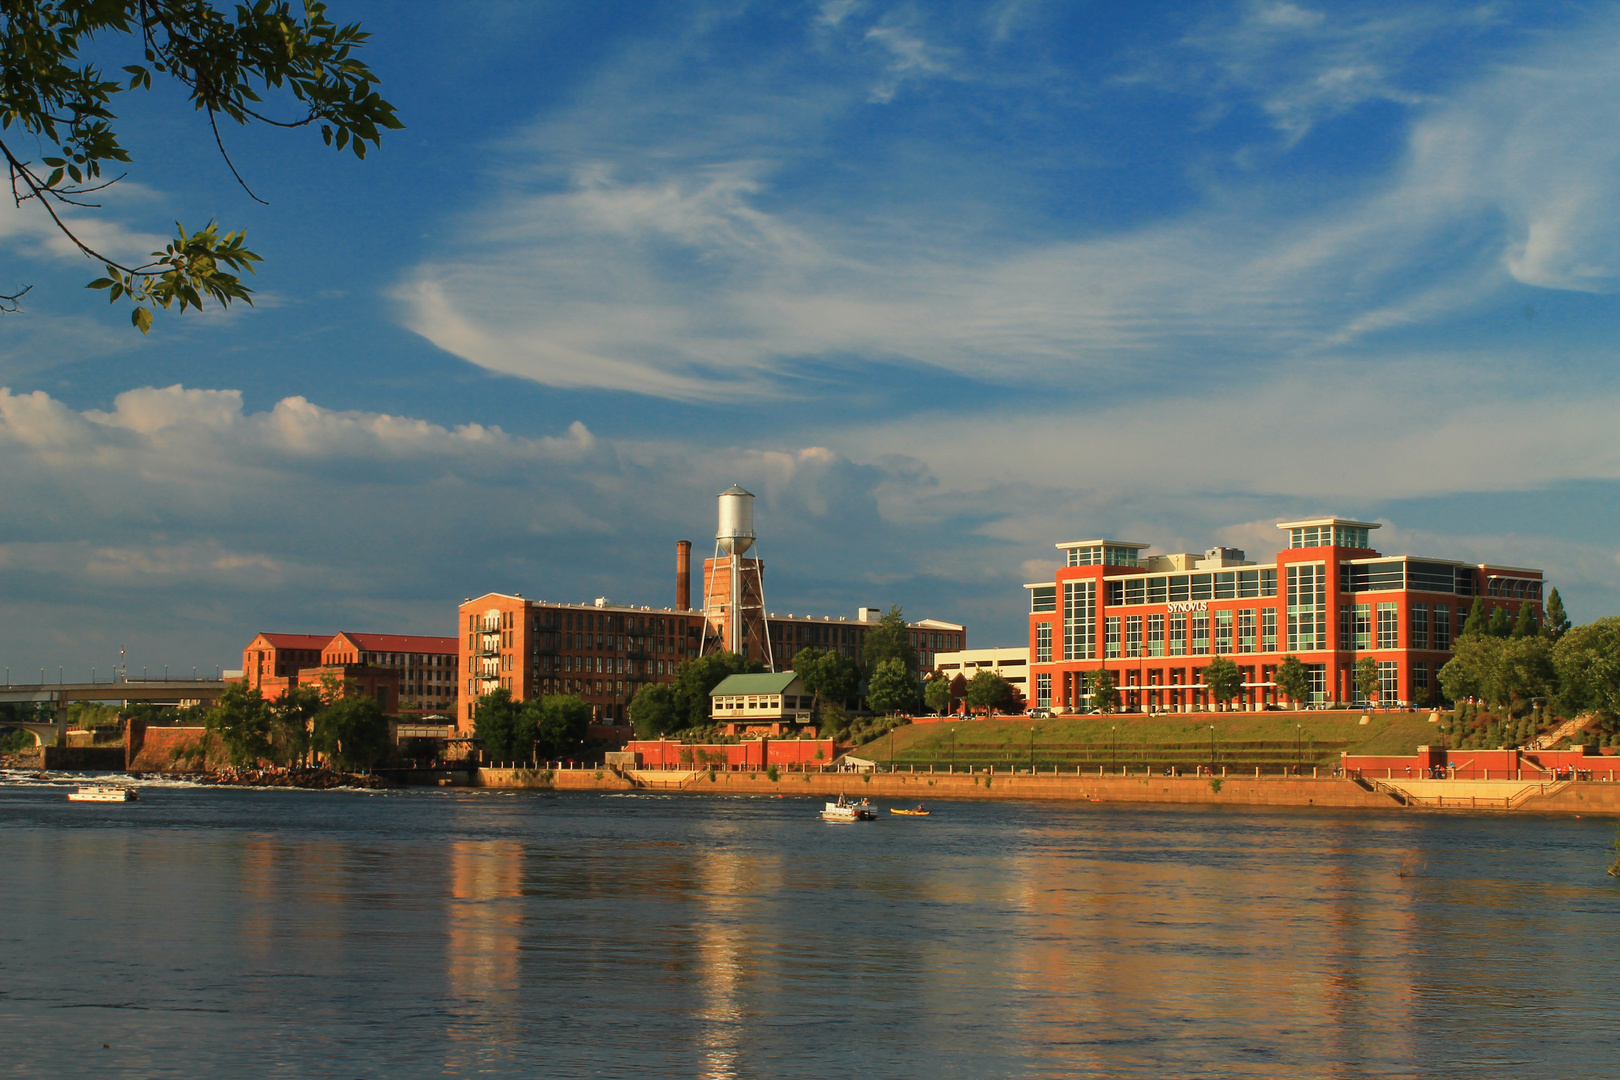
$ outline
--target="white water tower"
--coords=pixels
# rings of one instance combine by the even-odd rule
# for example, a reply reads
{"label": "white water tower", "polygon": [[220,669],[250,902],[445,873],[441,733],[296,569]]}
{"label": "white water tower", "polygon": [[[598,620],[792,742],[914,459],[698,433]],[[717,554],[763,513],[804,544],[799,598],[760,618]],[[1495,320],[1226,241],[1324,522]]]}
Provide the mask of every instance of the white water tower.
{"label": "white water tower", "polygon": [[753,509],[754,496],[738,485],[734,484],[718,496],[718,525],[716,537],[719,550],[726,555],[743,555],[752,547],[757,537],[754,530]]}
{"label": "white water tower", "polygon": [[[764,605],[762,567],[758,554],[753,514],[754,495],[736,484],[719,494],[715,555],[705,571],[706,651],[710,628],[723,648],[764,660],[774,671],[774,659]],[[723,587],[719,579],[723,571],[726,583]],[[751,550],[754,557],[744,558]]]}

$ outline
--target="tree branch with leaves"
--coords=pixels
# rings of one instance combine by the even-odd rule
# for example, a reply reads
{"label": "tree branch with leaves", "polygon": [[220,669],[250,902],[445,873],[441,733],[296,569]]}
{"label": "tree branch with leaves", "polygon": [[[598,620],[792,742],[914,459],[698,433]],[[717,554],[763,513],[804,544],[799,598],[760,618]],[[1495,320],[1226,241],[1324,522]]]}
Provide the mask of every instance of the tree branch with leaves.
{"label": "tree branch with leaves", "polygon": [[[109,302],[132,300],[131,322],[144,333],[150,329],[154,307],[200,308],[210,296],[224,308],[236,300],[253,301],[239,274],[262,260],[245,246],[245,231],[224,231],[214,222],[192,233],[177,224],[177,238],[145,263],[130,266],[87,244],[63,215],[71,208],[97,208],[90,198],[128,175],[107,176],[111,166],[132,161],[116,133],[112,105],[120,93],[152,89],[154,75],[182,86],[195,110],[204,113],[224,163],[249,196],[259,201],[230,160],[217,120],[221,115],[243,127],[254,122],[287,129],[318,125],[325,143],[363,159],[368,146],[379,145],[382,131],[403,128],[392,106],[377,93],[374,73],[355,55],[370,36],[356,24],[334,24],[320,0],[303,0],[297,12],[288,0],[264,0],[222,11],[206,0],[8,0],[0,6],[0,131],[0,153],[5,159],[16,207],[34,202],[81,253],[103,264],[107,273],[88,287],[109,290]],[[123,66],[124,80],[108,79],[99,67],[81,59],[81,50],[121,36],[139,42],[142,62]],[[263,93],[292,98],[293,108],[284,116],[270,115]],[[31,285],[0,296],[0,311],[15,311]],[[49,145],[36,162],[20,149],[24,141]]]}

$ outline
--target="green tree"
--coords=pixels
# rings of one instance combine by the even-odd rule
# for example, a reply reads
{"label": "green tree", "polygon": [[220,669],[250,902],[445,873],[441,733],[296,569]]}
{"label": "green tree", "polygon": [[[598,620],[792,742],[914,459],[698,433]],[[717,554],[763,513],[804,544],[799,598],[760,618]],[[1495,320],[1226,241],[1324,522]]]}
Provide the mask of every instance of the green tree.
{"label": "green tree", "polygon": [[316,688],[308,686],[290,687],[270,705],[271,720],[269,757],[280,765],[290,765],[305,760],[311,745],[314,719],[323,706],[321,695]]}
{"label": "green tree", "polygon": [[1535,620],[1535,616],[1530,604],[1522,601],[1510,635],[1516,638],[1535,636],[1539,630]]}
{"label": "green tree", "polygon": [[678,728],[705,726],[710,720],[710,692],[729,675],[759,672],[765,670],[763,664],[726,650],[719,650],[707,655],[686,660],[678,666],[673,684],[675,721]]}
{"label": "green tree", "polygon": [[1013,687],[999,673],[986,669],[980,669],[967,681],[965,699],[971,709],[985,709],[987,713],[994,709],[1010,710],[1013,703]]}
{"label": "green tree", "polygon": [[1295,655],[1287,655],[1275,671],[1274,680],[1277,691],[1297,705],[1308,703],[1310,684],[1308,674],[1302,662]]}
{"label": "green tree", "polygon": [[1106,668],[1083,674],[1084,682],[1090,690],[1090,705],[1103,713],[1111,713],[1119,708],[1121,699],[1113,673]]}
{"label": "green tree", "polygon": [[918,654],[911,640],[911,632],[905,620],[902,608],[895,604],[881,618],[879,623],[867,630],[862,648],[862,662],[863,674],[869,679],[883,661],[898,658],[903,662],[907,672],[915,672],[918,667]]}
{"label": "green tree", "polygon": [[1497,607],[1492,609],[1485,631],[1491,636],[1500,638],[1510,636],[1513,624],[1505,607]]}
{"label": "green tree", "polygon": [[833,702],[846,703],[855,695],[859,685],[860,671],[854,660],[838,652],[809,646],[794,655],[792,668],[805,688],[811,691],[813,698],[813,715],[818,712],[823,698]]}
{"label": "green tree", "polygon": [[[207,0],[9,0],[0,9],[3,76],[0,80],[0,121],[20,136],[15,143],[0,142],[17,204],[33,201],[79,251],[105,265],[107,275],[90,286],[108,289],[111,301],[133,300],[132,323],[144,333],[150,328],[154,306],[200,307],[210,295],[223,306],[252,295],[235,274],[261,260],[245,248],[243,232],[221,234],[215,224],[191,233],[180,226],[176,240],[145,264],[128,267],[92,248],[61,214],[67,208],[93,206],[87,199],[123,177],[103,178],[103,169],[132,161],[114,128],[117,95],[167,82],[177,87],[206,119],[227,168],[247,188],[226,154],[218,123],[221,117],[244,126],[256,122],[288,128],[318,125],[326,143],[364,157],[367,147],[379,144],[382,129],[401,128],[393,107],[375,92],[376,77],[356,55],[369,36],[356,24],[341,26],[330,21],[320,0],[305,0],[300,18],[288,0],[266,0],[221,11]],[[261,92],[286,94],[295,108],[284,120],[264,114]],[[108,79],[96,62],[123,49],[130,53],[118,79]],[[26,289],[0,298],[5,310],[12,310]],[[27,157],[26,143],[44,149],[37,163]]]}
{"label": "green tree", "polygon": [[1226,705],[1242,691],[1243,676],[1236,664],[1226,656],[1217,656],[1202,669],[1203,682],[1214,701]]}
{"label": "green tree", "polygon": [[1538,635],[1524,637],[1513,637],[1504,642],[1499,662],[1497,696],[1497,701],[1511,711],[1535,698],[1552,696],[1556,691],[1557,675],[1553,659],[1553,643]]}
{"label": "green tree", "polygon": [[549,695],[535,703],[534,742],[539,753],[548,758],[563,758],[579,750],[587,737],[592,715],[591,705],[576,695]]}
{"label": "green tree", "polygon": [[1610,718],[1620,716],[1620,617],[1610,616],[1564,631],[1555,644],[1552,656],[1558,683],[1558,701],[1561,711],[1569,717],[1594,711]]}
{"label": "green tree", "polygon": [[1491,693],[1497,682],[1501,656],[1501,644],[1499,640],[1476,633],[1454,642],[1453,656],[1440,670],[1439,681],[1446,697],[1455,702],[1462,702],[1470,698],[1492,700]]}
{"label": "green tree", "polygon": [[1543,632],[1556,642],[1570,628],[1571,624],[1566,612],[1558,590],[1554,587],[1550,593],[1545,606]]}
{"label": "green tree", "polygon": [[1356,661],[1354,672],[1355,685],[1365,701],[1374,701],[1380,696],[1381,682],[1377,661],[1373,657],[1363,656]]}
{"label": "green tree", "polygon": [[248,687],[245,682],[234,682],[223,692],[217,704],[207,715],[205,727],[220,739],[232,764],[240,766],[250,764],[269,755],[272,720],[270,708],[258,689]]}
{"label": "green tree", "polygon": [[379,704],[371,696],[345,696],[323,707],[314,719],[312,743],[338,769],[349,771],[371,767],[383,758],[389,748],[389,723]]}
{"label": "green tree", "polygon": [[647,739],[655,738],[678,728],[675,706],[675,696],[673,688],[668,683],[647,683],[639,690],[630,705],[630,720],[639,738]]}
{"label": "green tree", "polygon": [[874,712],[891,713],[911,706],[916,701],[916,687],[912,669],[908,669],[903,658],[891,657],[880,662],[872,672],[868,680],[867,701]]}
{"label": "green tree", "polygon": [[1475,597],[1470,612],[1459,633],[1460,638],[1478,637],[1488,632],[1488,618],[1482,597]]}
{"label": "green tree", "polygon": [[949,711],[952,699],[949,681],[940,675],[928,681],[925,685],[924,697],[927,705],[938,715],[944,715]]}
{"label": "green tree", "polygon": [[532,718],[528,726],[521,723],[521,705],[514,700],[510,691],[503,688],[488,692],[479,698],[474,711],[474,734],[482,746],[487,760],[499,762],[526,760],[531,756],[533,737]]}

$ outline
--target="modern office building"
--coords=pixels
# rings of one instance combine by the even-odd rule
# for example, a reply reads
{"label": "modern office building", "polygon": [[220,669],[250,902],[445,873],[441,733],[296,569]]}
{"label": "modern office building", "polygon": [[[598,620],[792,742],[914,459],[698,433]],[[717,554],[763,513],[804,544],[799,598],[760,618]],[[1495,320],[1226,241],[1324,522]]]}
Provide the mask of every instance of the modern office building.
{"label": "modern office building", "polygon": [[1058,543],[1064,561],[1051,581],[1029,583],[1031,704],[1061,709],[1081,708],[1088,697],[1081,675],[1104,668],[1112,672],[1126,708],[1187,711],[1211,705],[1200,674],[1213,656],[1229,656],[1245,677],[1237,708],[1258,708],[1278,702],[1274,673],[1286,655],[1295,655],[1306,666],[1313,703],[1360,703],[1354,670],[1361,657],[1373,657],[1380,675],[1379,705],[1429,702],[1438,692],[1438,675],[1477,596],[1484,599],[1487,613],[1499,607],[1514,615],[1527,603],[1540,621],[1543,583],[1541,570],[1424,557],[1383,555],[1369,545],[1374,523],[1332,517],[1280,523],[1289,544],[1267,565],[1247,560],[1241,550],[1214,547],[1204,553],[1148,554],[1148,543],[1101,539]]}

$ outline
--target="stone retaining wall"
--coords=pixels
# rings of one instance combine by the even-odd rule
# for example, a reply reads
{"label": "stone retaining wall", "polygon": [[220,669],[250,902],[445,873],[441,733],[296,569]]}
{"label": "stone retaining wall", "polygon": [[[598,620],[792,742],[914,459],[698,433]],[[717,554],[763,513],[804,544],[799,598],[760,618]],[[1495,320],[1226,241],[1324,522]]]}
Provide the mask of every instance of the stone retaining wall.
{"label": "stone retaining wall", "polygon": [[[696,778],[679,789],[686,793],[831,798],[839,794],[923,804],[932,799],[983,799],[1375,809],[1397,812],[1419,812],[1433,808],[1403,806],[1386,792],[1368,791],[1346,779],[1276,776],[1230,776],[1221,780],[1218,790],[1208,777],[1032,775],[904,772],[867,774],[783,773],[773,782],[765,773],[722,772]],[[555,770],[479,769],[475,782],[484,787],[587,791],[674,790],[640,785],[613,770],[588,768]],[[1531,797],[1512,811],[1520,813],[1577,814],[1620,814],[1620,783],[1578,782],[1547,797]]]}

